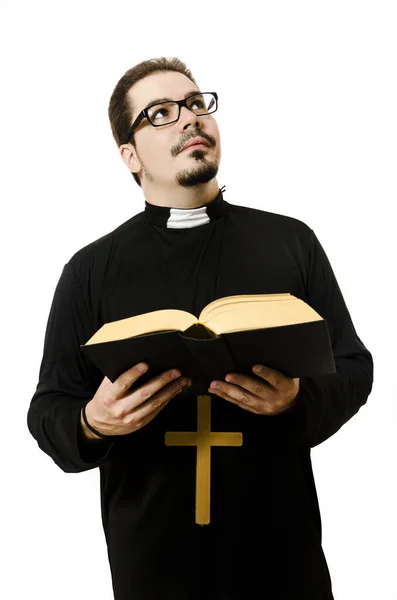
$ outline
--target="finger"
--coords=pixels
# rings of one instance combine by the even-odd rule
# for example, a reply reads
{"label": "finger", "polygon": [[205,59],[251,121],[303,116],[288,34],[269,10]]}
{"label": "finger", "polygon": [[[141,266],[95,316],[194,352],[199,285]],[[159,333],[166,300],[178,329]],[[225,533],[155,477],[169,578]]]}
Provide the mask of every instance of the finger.
{"label": "finger", "polygon": [[226,375],[225,379],[229,383],[236,385],[247,390],[252,394],[261,397],[262,399],[269,396],[269,400],[273,391],[267,382],[256,378],[236,373],[233,373]]}
{"label": "finger", "polygon": [[130,432],[136,431],[142,428],[155,418],[155,416],[165,407],[169,400],[161,405],[155,410],[149,412],[147,411],[139,411],[133,414],[124,417],[124,423],[129,429],[133,428]]}
{"label": "finger", "polygon": [[209,388],[209,392],[217,395],[228,401],[237,405],[244,409],[249,411],[253,413],[258,413],[260,399],[239,387],[232,385],[222,383],[220,386],[215,389]]}
{"label": "finger", "polygon": [[181,378],[181,371],[173,369],[172,370],[162,373],[134,391],[128,396],[130,410],[133,410],[147,401],[156,395],[161,393],[161,397],[163,397],[163,393],[167,394],[167,384],[175,383],[177,387]]}
{"label": "finger", "polygon": [[[145,401],[168,383],[176,379],[181,376],[181,372],[176,369],[172,369],[152,379],[146,384],[131,392],[131,396],[134,400],[131,408]],[[117,383],[117,388],[120,394],[119,398],[129,390],[133,384],[142,374],[148,370],[147,364],[143,363],[147,367],[142,371],[139,370],[140,365],[135,366],[123,373],[115,383]]]}
{"label": "finger", "polygon": [[170,400],[180,393],[187,387],[186,382],[186,378],[178,378],[178,380],[171,383],[167,388],[163,388],[142,404],[138,404],[137,408],[131,410],[130,413],[125,415],[125,424],[129,425],[133,424],[137,428],[141,427],[157,415],[167,404]]}
{"label": "finger", "polygon": [[129,389],[137,379],[145,373],[148,369],[148,363],[138,363],[129,369],[123,372],[115,381],[113,385],[117,395],[116,397],[119,398],[123,396]]}
{"label": "finger", "polygon": [[284,374],[277,370],[262,364],[255,364],[252,369],[255,374],[265,380],[271,385],[276,388],[280,386],[284,382],[286,378]]}
{"label": "finger", "polygon": [[[142,415],[141,419],[141,423],[140,425],[138,421],[139,427],[139,428],[144,426],[146,425],[156,417],[166,406],[170,401],[173,397],[169,398],[164,402],[156,409],[151,412]],[[178,390],[175,394],[176,396],[182,390]]]}

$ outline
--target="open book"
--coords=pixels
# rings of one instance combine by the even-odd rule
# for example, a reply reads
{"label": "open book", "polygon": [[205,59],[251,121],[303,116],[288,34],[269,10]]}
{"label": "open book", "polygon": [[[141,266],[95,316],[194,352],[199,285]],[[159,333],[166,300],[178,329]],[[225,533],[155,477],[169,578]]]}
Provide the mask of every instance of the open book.
{"label": "open book", "polygon": [[140,362],[147,362],[150,369],[138,380],[139,385],[170,368],[179,368],[182,374],[194,380],[209,382],[213,379],[223,379],[228,372],[237,372],[253,376],[252,367],[255,363],[263,364],[278,370],[290,377],[313,376],[336,372],[327,321],[304,301],[289,293],[230,296],[213,301],[203,309],[198,318],[189,312],[175,309],[165,309],[137,315],[104,324],[81,348],[92,362],[113,382],[125,371]]}

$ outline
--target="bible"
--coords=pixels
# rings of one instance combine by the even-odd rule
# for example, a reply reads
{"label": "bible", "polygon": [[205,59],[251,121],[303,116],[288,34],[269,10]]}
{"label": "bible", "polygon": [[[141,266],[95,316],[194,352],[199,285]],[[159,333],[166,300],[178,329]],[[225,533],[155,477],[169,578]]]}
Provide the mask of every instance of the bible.
{"label": "bible", "polygon": [[203,309],[198,317],[186,311],[174,309],[164,309],[137,315],[106,323],[84,344],[80,346],[81,350],[110,381],[114,382],[124,371],[141,362],[146,362],[150,368],[135,382],[140,386],[152,378],[172,368],[177,368],[190,379],[208,384],[214,379],[223,379],[227,373],[236,372],[254,377],[252,366],[257,363],[276,369],[289,377],[315,376],[336,371],[327,321],[308,304],[290,293],[227,296],[213,301]]}

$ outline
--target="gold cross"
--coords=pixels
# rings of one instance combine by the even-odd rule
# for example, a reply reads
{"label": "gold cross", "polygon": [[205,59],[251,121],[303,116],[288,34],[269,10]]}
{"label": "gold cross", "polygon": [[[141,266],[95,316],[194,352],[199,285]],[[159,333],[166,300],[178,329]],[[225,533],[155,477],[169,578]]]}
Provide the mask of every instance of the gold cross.
{"label": "gold cross", "polygon": [[210,454],[211,446],[242,446],[242,433],[234,432],[211,432],[211,397],[207,395],[199,395],[197,399],[197,432],[166,432],[165,437],[165,444],[168,446],[197,446],[196,485],[196,523],[204,525],[210,523]]}

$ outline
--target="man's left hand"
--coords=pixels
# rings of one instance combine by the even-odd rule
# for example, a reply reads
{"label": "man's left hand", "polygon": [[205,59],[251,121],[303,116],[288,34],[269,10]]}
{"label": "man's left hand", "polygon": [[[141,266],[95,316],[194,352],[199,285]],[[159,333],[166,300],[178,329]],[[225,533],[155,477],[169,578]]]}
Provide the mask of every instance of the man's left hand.
{"label": "man's left hand", "polygon": [[[291,378],[272,368],[262,365],[254,365],[252,369],[257,376],[263,380],[261,381],[256,378],[235,373],[226,374],[225,381],[213,381],[207,391],[218,395],[226,400],[238,405],[242,408],[256,414],[273,416],[285,411],[292,407],[295,403],[300,389],[300,378]],[[217,387],[212,387],[214,383]]]}

